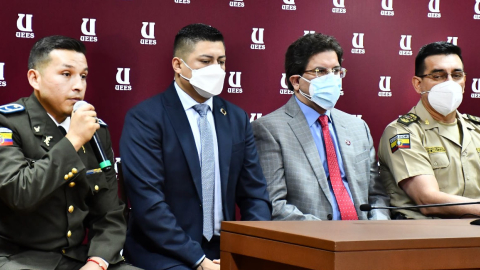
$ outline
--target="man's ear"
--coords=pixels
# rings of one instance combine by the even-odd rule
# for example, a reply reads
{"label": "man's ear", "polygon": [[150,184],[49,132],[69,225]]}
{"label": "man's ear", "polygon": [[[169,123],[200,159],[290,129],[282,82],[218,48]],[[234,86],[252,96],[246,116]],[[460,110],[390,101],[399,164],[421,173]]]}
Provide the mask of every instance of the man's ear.
{"label": "man's ear", "polygon": [[416,92],[420,94],[422,91],[420,84],[421,84],[422,80],[420,77],[414,76],[412,78],[412,84]]}
{"label": "man's ear", "polygon": [[175,73],[180,74],[181,72],[181,67],[180,67],[182,62],[181,62],[180,58],[176,57],[175,56],[172,60],[172,67],[175,72]]}
{"label": "man's ear", "polygon": [[34,69],[29,69],[27,73],[27,77],[30,85],[31,85],[33,89],[39,89],[39,84],[41,80],[41,75],[39,71]]}
{"label": "man's ear", "polygon": [[293,75],[289,77],[289,80],[292,85],[294,88],[294,90],[298,90],[299,88],[299,81],[300,77],[295,75]]}

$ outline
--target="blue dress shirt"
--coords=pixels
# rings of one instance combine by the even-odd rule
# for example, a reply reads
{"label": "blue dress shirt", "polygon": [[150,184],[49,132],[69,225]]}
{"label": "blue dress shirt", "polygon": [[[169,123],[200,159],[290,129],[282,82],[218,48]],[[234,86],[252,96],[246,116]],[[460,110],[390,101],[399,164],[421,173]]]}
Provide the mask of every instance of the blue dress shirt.
{"label": "blue dress shirt", "polygon": [[[330,179],[326,153],[324,143],[322,128],[318,120],[321,115],[316,111],[303,103],[295,97],[297,103],[305,116],[318,151],[328,182],[331,196],[333,200],[332,205],[333,210],[332,217],[333,220],[341,220],[340,210],[339,209]],[[351,199],[352,197],[347,179],[345,173],[343,162],[334,126],[330,115],[330,111],[328,109],[325,114],[326,114],[329,120],[329,130],[334,146],[341,175],[342,181]]]}

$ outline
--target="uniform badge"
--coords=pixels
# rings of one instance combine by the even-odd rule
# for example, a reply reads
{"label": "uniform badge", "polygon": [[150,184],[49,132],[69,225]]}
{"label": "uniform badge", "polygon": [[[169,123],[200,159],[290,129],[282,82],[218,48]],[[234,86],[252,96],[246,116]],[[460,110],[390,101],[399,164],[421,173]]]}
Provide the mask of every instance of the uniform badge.
{"label": "uniform badge", "polygon": [[44,141],[47,146],[49,146],[50,140],[54,137],[52,136],[46,136],[45,140]]}
{"label": "uniform badge", "polygon": [[413,113],[410,113],[400,116],[398,120],[396,121],[399,123],[401,123],[407,126],[415,122],[419,121],[419,117],[415,114]]}
{"label": "uniform badge", "polygon": [[467,114],[465,114],[469,120],[472,120],[470,121],[477,123],[475,124],[480,124],[480,117],[475,116]]}
{"label": "uniform badge", "polygon": [[0,146],[6,146],[13,145],[12,134],[12,130],[9,129],[4,127],[0,127]]}
{"label": "uniform badge", "polygon": [[24,106],[23,106],[19,104],[8,104],[6,105],[0,106],[0,113],[7,114],[9,114],[23,111],[25,110]]}
{"label": "uniform badge", "polygon": [[399,149],[410,149],[410,134],[398,134],[389,139],[392,154],[396,152]]}
{"label": "uniform badge", "polygon": [[439,147],[439,146],[437,147],[425,147],[426,151],[430,154],[435,153],[439,153],[443,152],[446,153],[446,149],[443,147]]}

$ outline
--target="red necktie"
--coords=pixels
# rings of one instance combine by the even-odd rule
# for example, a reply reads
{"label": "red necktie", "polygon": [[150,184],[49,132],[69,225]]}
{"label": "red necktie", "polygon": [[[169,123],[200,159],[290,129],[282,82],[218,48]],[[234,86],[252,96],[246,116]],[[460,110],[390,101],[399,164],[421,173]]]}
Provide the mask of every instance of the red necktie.
{"label": "red necktie", "polygon": [[326,151],[328,167],[330,176],[330,180],[336,199],[341,214],[342,220],[358,220],[357,214],[355,208],[346,188],[345,187],[342,181],[341,175],[335,150],[329,131],[328,121],[328,117],[326,115],[322,115],[318,118],[322,128]]}

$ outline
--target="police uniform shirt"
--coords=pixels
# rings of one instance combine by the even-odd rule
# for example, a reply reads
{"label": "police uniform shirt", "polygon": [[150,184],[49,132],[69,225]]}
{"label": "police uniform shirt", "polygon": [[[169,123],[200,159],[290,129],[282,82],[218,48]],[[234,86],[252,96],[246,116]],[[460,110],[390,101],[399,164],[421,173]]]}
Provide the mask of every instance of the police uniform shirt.
{"label": "police uniform shirt", "polygon": [[[398,185],[402,180],[419,175],[434,175],[438,183],[440,191],[449,194],[475,199],[480,198],[480,159],[479,155],[480,149],[480,119],[473,116],[461,114],[457,111],[457,126],[439,123],[427,112],[421,101],[408,114],[401,117],[387,126],[381,138],[378,152],[381,178],[390,197],[392,206],[411,206],[416,204]],[[421,214],[419,210],[396,210],[409,218],[422,219],[427,217]]]}
{"label": "police uniform shirt", "polygon": [[[83,262],[89,257],[98,256],[110,263],[117,263],[123,261],[120,252],[124,244],[126,228],[123,212],[124,204],[119,201],[117,193],[117,183],[114,170],[102,173],[90,143],[85,144],[77,153],[67,138],[62,133],[33,94],[29,97],[20,99],[13,105],[0,106],[0,144],[0,256],[9,256],[25,250],[53,251]],[[105,124],[97,131],[109,160],[113,160],[110,136]],[[81,245],[88,229],[89,245]],[[60,124],[67,124],[68,120]]]}

